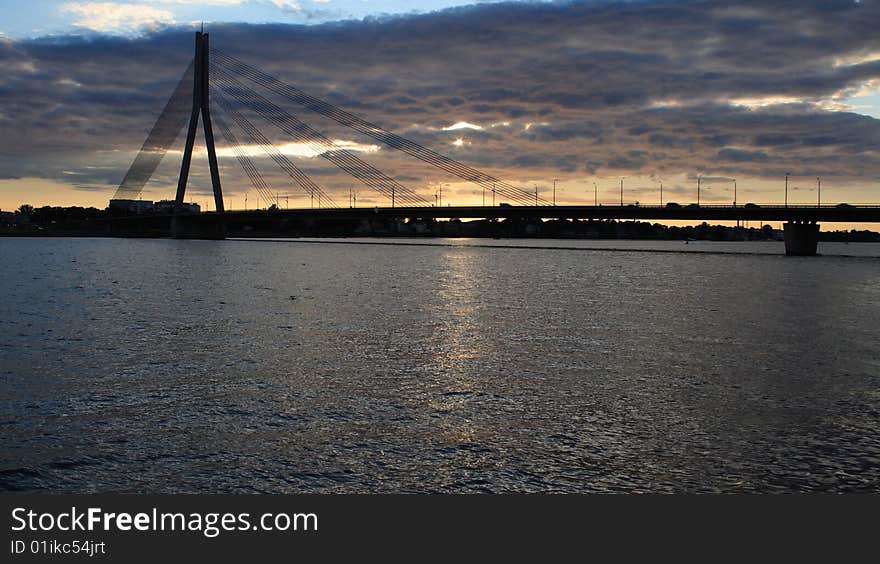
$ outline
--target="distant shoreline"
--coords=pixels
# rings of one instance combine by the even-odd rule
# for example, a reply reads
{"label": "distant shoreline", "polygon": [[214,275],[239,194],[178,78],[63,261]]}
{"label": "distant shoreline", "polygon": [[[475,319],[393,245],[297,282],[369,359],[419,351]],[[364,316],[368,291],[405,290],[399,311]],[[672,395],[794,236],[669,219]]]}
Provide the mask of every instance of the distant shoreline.
{"label": "distant shoreline", "polygon": [[[225,239],[236,240],[289,242],[337,242],[335,241],[313,241],[309,239],[338,239],[340,243],[350,239],[380,239],[384,240],[407,239],[478,239],[511,241],[522,240],[579,241],[622,241],[724,243],[780,243],[775,239],[731,240],[658,238],[642,237],[591,237],[530,235],[526,236],[455,235],[435,234],[395,234],[385,233],[381,234],[303,235],[285,235],[266,233],[249,234],[232,233]],[[15,238],[108,238],[131,239],[173,239],[173,236],[127,235],[110,234],[105,232],[80,232],[0,231],[0,237]],[[853,241],[820,239],[820,242],[829,242],[851,244],[880,244],[880,241]],[[417,245],[421,243],[400,243]],[[837,232],[821,232],[831,234]]]}
{"label": "distant shoreline", "polygon": [[[402,237],[425,238],[452,238],[584,240],[689,241],[782,241],[783,230],[762,222],[754,222],[751,226],[710,224],[706,221],[692,225],[672,225],[644,220],[598,219],[551,219],[516,217],[462,221],[458,219],[431,219],[362,216],[333,218],[277,217],[273,214],[241,216],[233,214],[212,229],[213,237],[278,238],[326,237],[331,238],[361,237],[389,239]],[[116,208],[99,209],[94,208],[22,205],[16,212],[0,212],[0,236],[65,237],[100,237],[163,238],[171,236],[173,231],[171,216],[132,213]],[[867,229],[831,230],[833,223],[819,233],[819,242],[880,242],[880,233]],[[215,216],[208,213],[204,218],[210,223]],[[208,233],[193,233],[204,236]]]}

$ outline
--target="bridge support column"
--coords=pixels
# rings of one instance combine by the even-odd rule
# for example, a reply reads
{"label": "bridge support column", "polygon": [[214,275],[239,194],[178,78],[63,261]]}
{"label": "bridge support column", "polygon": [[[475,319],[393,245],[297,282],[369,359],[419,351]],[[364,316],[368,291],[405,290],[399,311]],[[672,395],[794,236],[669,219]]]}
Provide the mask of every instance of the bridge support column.
{"label": "bridge support column", "polygon": [[196,134],[200,115],[202,117],[216,212],[224,212],[224,206],[210,112],[209,91],[209,37],[207,33],[195,32],[194,83],[192,108],[178,182],[175,202],[179,205],[183,203],[187,184]]}
{"label": "bridge support column", "polygon": [[227,235],[225,217],[221,214],[178,214],[173,217],[171,221],[171,234],[174,239],[199,239],[218,240],[225,239]]}
{"label": "bridge support column", "polygon": [[820,227],[818,223],[807,221],[791,221],[784,224],[784,231],[785,251],[787,256],[815,256],[817,253],[818,237]]}

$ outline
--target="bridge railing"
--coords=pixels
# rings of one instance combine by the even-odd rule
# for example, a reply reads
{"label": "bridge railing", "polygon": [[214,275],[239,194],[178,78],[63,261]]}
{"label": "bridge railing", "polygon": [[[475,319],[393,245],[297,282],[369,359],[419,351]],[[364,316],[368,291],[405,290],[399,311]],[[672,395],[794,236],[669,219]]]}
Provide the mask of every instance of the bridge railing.
{"label": "bridge railing", "polygon": [[[780,208],[815,209],[831,209],[845,207],[877,208],[880,207],[880,203],[857,203],[842,202],[831,204],[797,204],[773,203],[723,204],[710,203],[697,205],[697,207],[720,208],[734,208],[755,207]],[[667,203],[660,206],[659,204],[643,204],[639,203],[638,207],[667,207]],[[689,202],[687,203],[677,203],[682,207],[687,207],[693,204]],[[620,207],[619,203],[610,205]],[[625,203],[624,207],[628,206]]]}

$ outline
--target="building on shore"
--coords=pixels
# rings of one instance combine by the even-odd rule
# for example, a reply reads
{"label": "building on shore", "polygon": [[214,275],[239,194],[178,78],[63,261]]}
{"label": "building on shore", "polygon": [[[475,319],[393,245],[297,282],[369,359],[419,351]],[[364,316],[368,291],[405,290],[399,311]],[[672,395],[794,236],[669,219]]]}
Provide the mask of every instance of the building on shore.
{"label": "building on shore", "polygon": [[155,203],[153,207],[154,212],[159,213],[173,213],[176,208],[183,212],[196,214],[200,213],[200,206],[195,203],[182,203],[178,205],[174,200],[162,200]]}
{"label": "building on shore", "polygon": [[109,202],[109,207],[119,209],[136,214],[147,213],[154,210],[154,205],[152,201],[148,200],[116,199],[111,199]]}
{"label": "building on shore", "polygon": [[200,205],[193,203],[184,203],[177,205],[174,200],[162,200],[155,202],[148,200],[111,199],[109,203],[109,207],[124,211],[129,213],[136,214],[154,213],[161,214],[169,214],[174,213],[175,209],[188,213],[200,214]]}

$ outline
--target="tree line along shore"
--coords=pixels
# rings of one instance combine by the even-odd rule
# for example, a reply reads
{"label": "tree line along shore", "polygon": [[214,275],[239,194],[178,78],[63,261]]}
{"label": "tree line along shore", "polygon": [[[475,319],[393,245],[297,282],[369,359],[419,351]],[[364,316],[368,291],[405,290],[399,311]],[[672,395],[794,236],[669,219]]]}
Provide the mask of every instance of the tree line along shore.
{"label": "tree line along shore", "polygon": [[[389,236],[532,238],[743,241],[782,240],[782,231],[769,225],[756,222],[738,226],[712,225],[705,222],[691,226],[678,226],[642,221],[553,219],[549,220],[519,219],[461,221],[453,218],[448,220],[416,219],[349,220],[311,221],[300,220],[229,222],[229,236],[330,236]],[[0,236],[108,236],[119,235],[112,227],[114,220],[126,216],[118,210],[110,208],[45,206],[37,208],[26,204],[12,212],[0,210]],[[820,241],[849,242],[880,242],[880,233],[868,230],[826,230],[820,232]]]}

